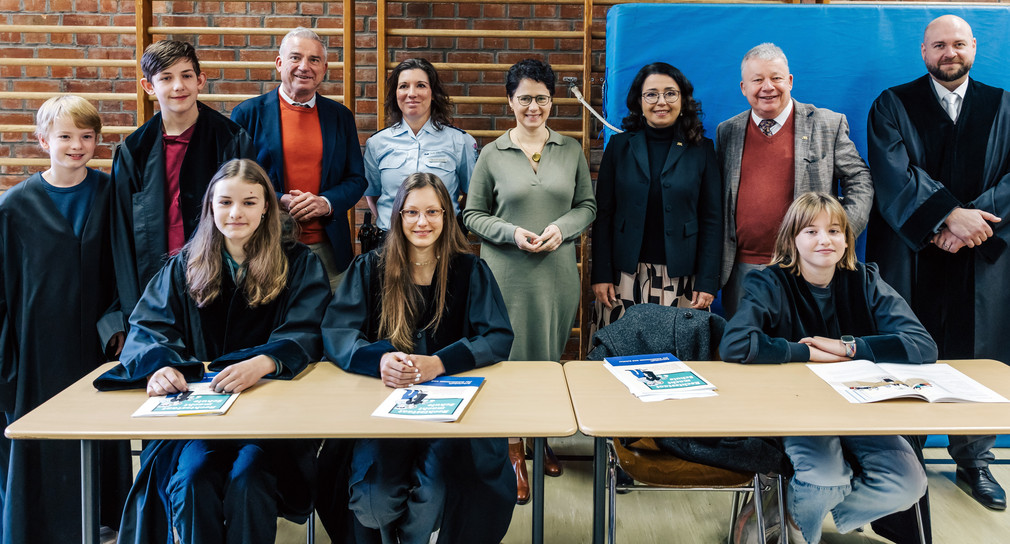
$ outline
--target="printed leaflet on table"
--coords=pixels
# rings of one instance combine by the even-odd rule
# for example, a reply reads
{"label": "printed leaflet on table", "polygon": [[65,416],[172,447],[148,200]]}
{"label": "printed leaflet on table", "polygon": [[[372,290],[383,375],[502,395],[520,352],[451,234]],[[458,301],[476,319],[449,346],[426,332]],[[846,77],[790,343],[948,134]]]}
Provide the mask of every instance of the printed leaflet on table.
{"label": "printed leaflet on table", "polygon": [[867,359],[826,364],[807,364],[809,368],[851,403],[866,403],[901,398],[921,399],[930,402],[1010,402],[1005,398],[946,364],[875,364]]}
{"label": "printed leaflet on table", "polygon": [[650,402],[668,399],[677,399],[716,396],[714,385],[671,354],[670,353],[614,357],[605,358],[604,367],[629,388],[630,392],[643,401]]}
{"label": "printed leaflet on table", "polygon": [[133,413],[132,417],[153,417],[176,416],[205,415],[222,415],[230,408],[240,393],[221,393],[213,391],[209,386],[216,373],[206,373],[201,381],[188,384],[189,390],[185,392],[172,394],[164,396],[150,397],[137,411]]}
{"label": "printed leaflet on table", "polygon": [[446,422],[458,421],[484,381],[483,377],[460,377],[444,376],[406,388],[395,389],[379,406],[371,416]]}

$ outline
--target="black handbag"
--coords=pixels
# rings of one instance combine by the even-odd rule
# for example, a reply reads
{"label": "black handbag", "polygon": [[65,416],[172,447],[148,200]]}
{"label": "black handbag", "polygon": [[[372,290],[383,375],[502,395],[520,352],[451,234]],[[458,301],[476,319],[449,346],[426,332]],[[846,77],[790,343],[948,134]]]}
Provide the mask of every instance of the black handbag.
{"label": "black handbag", "polygon": [[358,238],[360,245],[362,254],[369,252],[381,246],[385,238],[385,232],[372,223],[372,215],[370,211],[364,212],[364,221],[358,231]]}

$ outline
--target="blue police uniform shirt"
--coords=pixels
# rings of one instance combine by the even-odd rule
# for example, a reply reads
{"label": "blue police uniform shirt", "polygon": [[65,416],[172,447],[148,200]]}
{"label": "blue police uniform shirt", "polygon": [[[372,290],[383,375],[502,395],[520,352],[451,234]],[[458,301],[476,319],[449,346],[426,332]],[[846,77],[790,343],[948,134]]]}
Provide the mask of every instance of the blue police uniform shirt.
{"label": "blue police uniform shirt", "polygon": [[365,172],[368,184],[365,196],[378,197],[376,204],[377,213],[376,224],[380,228],[388,231],[394,198],[405,177],[416,172],[425,172],[437,175],[453,198],[453,216],[459,212],[457,199],[459,195],[467,192],[470,178],[475,166],[478,153],[476,140],[463,130],[450,126],[435,129],[430,118],[415,136],[406,123],[402,121],[373,134],[366,142],[364,157]]}

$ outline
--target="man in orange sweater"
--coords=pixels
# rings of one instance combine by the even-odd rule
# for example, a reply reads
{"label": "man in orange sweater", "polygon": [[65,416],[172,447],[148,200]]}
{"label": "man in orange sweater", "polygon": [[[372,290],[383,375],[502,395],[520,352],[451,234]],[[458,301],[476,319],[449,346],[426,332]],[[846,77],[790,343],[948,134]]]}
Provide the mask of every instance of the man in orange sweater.
{"label": "man in orange sweater", "polygon": [[281,203],[298,223],[301,229],[300,241],[310,246],[323,263],[331,283],[331,289],[335,289],[353,256],[352,240],[346,214],[360,199],[367,186],[354,115],[344,106],[317,93],[327,73],[326,48],[319,36],[310,29],[299,27],[288,33],[282,40],[276,66],[281,78],[281,85],[269,93],[244,101],[233,110],[231,119],[252,135],[257,151],[257,161],[269,173]]}

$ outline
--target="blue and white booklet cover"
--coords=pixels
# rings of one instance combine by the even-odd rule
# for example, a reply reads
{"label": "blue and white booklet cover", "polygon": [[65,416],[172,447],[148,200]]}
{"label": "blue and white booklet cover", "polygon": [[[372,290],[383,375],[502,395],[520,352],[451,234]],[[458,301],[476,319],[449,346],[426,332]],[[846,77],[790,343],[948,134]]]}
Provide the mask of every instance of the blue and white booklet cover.
{"label": "blue and white booklet cover", "polygon": [[187,383],[189,391],[162,396],[150,397],[131,417],[154,417],[177,416],[206,415],[223,415],[235,401],[240,393],[222,393],[213,391],[209,385],[217,373],[208,371],[200,382]]}
{"label": "blue and white booklet cover", "polygon": [[372,416],[394,418],[446,422],[454,422],[460,418],[484,381],[483,377],[463,377],[443,376],[411,387],[395,389],[372,414]]}
{"label": "blue and white booklet cover", "polygon": [[673,355],[668,353],[657,354],[637,355],[605,358],[604,366],[619,380],[627,386],[630,392],[643,401],[647,402],[670,399],[677,399],[716,396],[716,386],[707,380]]}

